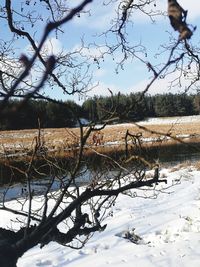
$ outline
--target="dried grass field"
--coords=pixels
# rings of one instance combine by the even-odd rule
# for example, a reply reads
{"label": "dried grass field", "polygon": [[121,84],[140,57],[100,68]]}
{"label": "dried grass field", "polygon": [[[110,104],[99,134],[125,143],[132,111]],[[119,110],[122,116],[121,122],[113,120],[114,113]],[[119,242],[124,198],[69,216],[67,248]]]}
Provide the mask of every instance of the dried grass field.
{"label": "dried grass field", "polygon": [[[188,116],[187,119],[179,120],[175,118],[171,119],[161,119],[147,123],[138,123],[140,124],[129,123],[110,125],[106,126],[101,132],[103,135],[103,139],[102,146],[106,147],[117,146],[121,145],[124,141],[127,130],[132,134],[136,134],[140,133],[145,144],[149,145],[153,145],[157,143],[162,143],[164,145],[174,142],[185,142],[200,143],[200,121],[199,116],[194,117],[190,120]],[[24,153],[33,149],[38,133],[38,129],[33,129],[29,130],[5,131],[0,131],[0,156],[20,153]],[[77,147],[79,143],[80,132],[79,128],[55,128],[53,129],[41,129],[41,142],[49,151],[59,153],[69,150],[74,147]],[[87,147],[93,147],[92,142],[92,135],[88,140]]]}

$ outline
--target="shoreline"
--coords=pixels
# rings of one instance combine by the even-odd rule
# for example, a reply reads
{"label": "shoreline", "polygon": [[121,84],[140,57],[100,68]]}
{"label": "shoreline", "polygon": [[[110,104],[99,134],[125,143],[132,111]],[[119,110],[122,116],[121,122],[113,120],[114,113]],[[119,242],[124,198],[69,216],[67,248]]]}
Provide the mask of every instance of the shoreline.
{"label": "shoreline", "polygon": [[[157,140],[142,141],[142,148],[146,151],[154,149],[161,150],[161,151],[172,147],[185,147],[189,149],[193,152],[200,152],[200,138],[190,137],[191,138],[180,138],[163,140],[155,141]],[[125,143],[114,142],[110,142],[110,143],[98,145],[99,146],[91,145],[85,145],[84,150],[83,156],[90,156],[94,154],[100,153],[108,155],[115,153],[120,153],[125,152]],[[62,159],[75,158],[79,150],[79,146],[75,146],[77,147],[58,149],[59,150],[53,149],[51,150],[45,147],[41,147],[41,151],[40,149],[35,157],[35,158],[39,160],[42,158],[53,158]],[[17,150],[10,149],[4,153],[0,152],[0,164],[8,160],[12,162],[19,161],[28,161],[32,156],[33,150],[24,149],[15,151]],[[129,142],[128,146],[130,147],[131,143]]]}

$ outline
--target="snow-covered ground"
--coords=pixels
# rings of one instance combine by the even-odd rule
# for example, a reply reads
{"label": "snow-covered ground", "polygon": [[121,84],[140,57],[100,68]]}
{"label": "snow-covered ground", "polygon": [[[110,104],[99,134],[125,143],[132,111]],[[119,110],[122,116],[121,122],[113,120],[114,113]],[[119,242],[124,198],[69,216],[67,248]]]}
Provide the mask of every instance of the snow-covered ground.
{"label": "snow-covered ground", "polygon": [[[170,169],[164,169],[160,172],[162,177],[166,177],[168,181],[168,185],[159,185],[156,191],[136,191],[142,197],[132,199],[122,194],[113,208],[113,216],[108,217],[105,221],[108,225],[104,232],[96,233],[83,249],[79,251],[64,247],[52,242],[41,250],[37,246],[26,253],[18,262],[18,267],[30,267],[42,266],[63,267],[67,266],[74,267],[88,267],[92,266],[99,267],[115,267],[119,266],[128,267],[186,267],[190,266],[195,267],[200,267],[200,172],[191,167],[186,167],[172,172]],[[124,238],[126,231],[130,232],[135,227],[135,233],[142,239],[136,244]],[[1,218],[0,222],[0,226],[11,227],[10,218],[5,212],[1,211],[0,214]],[[170,186],[161,193],[162,187]],[[16,202],[12,200],[11,205],[15,206]]]}
{"label": "snow-covered ground", "polygon": [[150,124],[166,124],[183,123],[192,123],[199,122],[200,120],[200,115],[194,115],[190,116],[181,116],[169,117],[153,118],[149,118],[145,120],[140,122],[139,124],[145,125]]}
{"label": "snow-covered ground", "polygon": [[[190,116],[183,116],[165,117],[159,117],[153,118],[155,117],[149,118],[147,118],[141,121],[140,121],[135,122],[140,125],[155,125],[168,124],[172,124],[189,123],[195,123],[200,122],[200,115],[192,115]],[[128,122],[126,123],[109,124],[105,127],[113,127],[113,125],[116,127],[120,127],[125,126],[123,127],[128,127],[134,124],[135,123]],[[98,124],[97,123],[96,128],[99,128],[103,126],[102,124]]]}
{"label": "snow-covered ground", "polygon": [[[136,122],[138,123],[136,124],[143,125],[153,125],[170,124],[174,124],[191,123],[195,123],[200,122],[200,115],[194,115],[190,116],[184,116],[166,117],[148,118],[144,120]],[[131,123],[123,123],[119,124],[115,124],[115,127],[129,126],[133,124]],[[113,127],[113,125],[108,125],[105,127]],[[97,127],[101,127],[103,125],[97,125]]]}
{"label": "snow-covered ground", "polygon": [[193,116],[171,117],[154,118],[149,118],[139,123],[142,124],[167,124],[180,123],[184,123],[199,122],[200,120],[200,115],[193,115]]}

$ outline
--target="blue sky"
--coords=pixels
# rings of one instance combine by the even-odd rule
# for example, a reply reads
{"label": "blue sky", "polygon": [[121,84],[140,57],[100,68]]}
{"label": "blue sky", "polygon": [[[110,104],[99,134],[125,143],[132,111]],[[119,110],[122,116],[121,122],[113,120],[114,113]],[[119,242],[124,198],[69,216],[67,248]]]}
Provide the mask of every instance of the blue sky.
{"label": "blue sky", "polygon": [[[151,78],[152,73],[149,73],[142,63],[136,60],[127,63],[123,71],[121,71],[116,75],[114,70],[115,66],[111,59],[107,58],[101,68],[101,70],[95,72],[96,76],[95,78],[101,83],[90,95],[94,94],[103,94],[101,95],[109,94],[107,88],[109,88],[116,93],[119,91],[126,94],[132,92],[143,91],[148,83],[148,79]],[[178,33],[174,32],[169,22],[168,17],[159,16],[155,18],[155,23],[152,23],[149,18],[138,13],[134,14],[134,23],[132,29],[129,33],[129,39],[136,43],[140,41],[147,49],[147,60],[156,65],[161,62],[163,62],[168,53],[155,57],[155,54],[159,54],[162,50],[160,46],[169,42],[170,33],[172,33],[174,37],[178,39]],[[197,28],[190,42],[195,44],[200,42],[199,38],[200,34],[200,4],[195,0],[180,0],[179,2],[184,8],[188,10],[187,22],[197,27]],[[95,23],[91,26],[87,25],[85,17],[82,21],[74,23],[73,27],[81,28],[89,33],[101,31],[106,23],[105,24],[106,12],[98,16],[98,21],[103,23]],[[153,94],[167,92],[169,79],[167,79],[158,81],[148,92]],[[167,8],[167,0],[156,1],[157,5],[156,8],[166,12]],[[182,88],[177,88],[177,92],[182,90]],[[112,13],[112,11],[107,11],[108,13]]]}
{"label": "blue sky", "polygon": [[[115,61],[113,61],[112,57],[106,57],[103,62],[100,63],[100,69],[98,69],[96,65],[92,67],[94,84],[98,83],[98,86],[94,88],[94,90],[88,93],[87,96],[98,95],[109,95],[108,87],[115,93],[119,91],[125,94],[132,92],[140,91],[144,90],[151,75],[145,66],[136,59],[130,60],[126,63],[123,70],[116,74],[115,69],[119,54],[119,52],[115,57]],[[60,34],[58,40],[54,34],[49,36],[50,46],[53,47],[53,52],[58,52],[62,49],[66,51],[70,51],[80,46],[80,38],[84,36],[84,40],[89,43],[99,39],[99,43],[102,44],[101,38],[94,38],[94,35],[98,35],[107,28],[114,13],[115,7],[102,7],[102,0],[96,0],[93,4],[88,5],[86,9],[91,11],[91,16],[82,13],[80,18],[76,18],[71,22],[63,26],[64,34]],[[153,64],[157,64],[165,60],[164,54],[157,58],[154,56],[162,50],[160,45],[168,43],[169,37],[169,33],[171,33],[178,38],[178,33],[173,31],[167,17],[159,16],[155,18],[155,23],[152,23],[149,18],[138,13],[133,13],[133,19],[134,17],[132,28],[130,28],[128,36],[129,40],[135,44],[140,42],[147,48],[147,57],[145,60],[149,61]],[[187,21],[193,25],[198,26],[191,40],[191,43],[200,43],[199,37],[200,35],[200,3],[195,0],[179,0],[179,4],[189,11]],[[166,92],[168,89],[168,79],[158,81],[148,92],[153,94]],[[60,91],[55,88],[52,90],[48,90],[48,93],[55,98],[69,99],[67,95],[62,95]],[[19,54],[27,50],[28,45],[29,44],[22,40],[15,44],[18,48]],[[157,0],[155,9],[167,10],[167,0]],[[39,22],[35,39],[39,40],[43,30],[43,23]],[[1,25],[1,29],[0,38],[5,38],[9,35],[5,25]],[[85,53],[93,54],[98,53],[93,47]],[[70,2],[74,4],[81,2],[78,0],[74,0]],[[46,10],[40,10],[42,16],[44,16]],[[69,98],[78,101],[78,97],[76,96]],[[19,1],[13,3],[19,6]]]}

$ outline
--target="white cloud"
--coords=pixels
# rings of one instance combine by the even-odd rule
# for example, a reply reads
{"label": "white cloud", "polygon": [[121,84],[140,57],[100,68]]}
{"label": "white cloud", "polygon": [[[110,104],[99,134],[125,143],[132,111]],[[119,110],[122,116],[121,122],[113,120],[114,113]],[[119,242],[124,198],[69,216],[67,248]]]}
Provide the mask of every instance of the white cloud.
{"label": "white cloud", "polygon": [[[42,48],[42,49],[41,53],[46,56],[54,54],[55,55],[56,55],[60,54],[63,50],[63,46],[60,40],[59,40],[54,37],[50,38],[48,38],[45,42]],[[34,51],[31,45],[29,45],[24,48],[24,52],[25,54],[27,53],[32,56],[32,55]]]}
{"label": "white cloud", "polygon": [[180,0],[178,1],[181,6],[186,10],[188,10],[188,21],[191,20],[193,20],[199,17],[200,17],[200,10],[199,1],[197,0],[189,0],[191,1],[185,0]]}
{"label": "white cloud", "polygon": [[88,94],[86,95],[91,97],[95,95],[98,96],[109,96],[111,95],[110,91],[112,91],[113,94],[117,94],[120,90],[120,88],[113,84],[108,84],[101,82],[99,82],[97,86],[92,90],[87,93]]}
{"label": "white cloud", "polygon": [[47,41],[45,42],[42,50],[48,55],[56,55],[60,54],[63,50],[63,47],[61,41],[60,41],[54,37],[52,38],[47,39]]}
{"label": "white cloud", "polygon": [[99,69],[95,71],[93,75],[94,78],[100,78],[106,75],[107,71],[104,69]]}
{"label": "white cloud", "polygon": [[[191,83],[191,77],[189,76],[183,77],[179,80],[180,73],[179,71],[175,71],[162,79],[157,79],[149,88],[147,93],[153,95],[157,94],[170,93],[184,93],[187,89]],[[150,82],[150,80],[143,80],[138,83],[130,87],[126,92],[129,93],[133,92],[134,93],[139,92],[143,92],[146,88],[147,86]],[[195,87],[194,87],[189,91],[191,92]],[[194,72],[195,74],[195,70],[194,68]],[[180,85],[179,83],[180,80]]]}
{"label": "white cloud", "polygon": [[[116,12],[118,9],[119,1],[106,1],[110,3],[107,5],[103,4],[106,2],[104,0],[100,0],[95,2],[94,2],[85,9],[89,11],[90,12],[84,14],[84,13],[74,18],[73,23],[77,26],[82,26],[86,27],[90,29],[101,30],[108,30],[117,18],[117,12]],[[151,21],[149,16],[144,13],[153,12],[153,13],[157,13],[160,11],[165,12],[167,11],[167,7],[163,0],[161,1],[157,1],[157,3],[155,7],[152,2],[150,5],[146,5],[144,9],[145,11],[146,12],[142,12],[139,10],[133,10],[131,20],[135,23],[148,23]],[[162,17],[161,16],[156,16],[153,18],[157,19]],[[136,4],[140,2],[141,1],[135,1],[137,2],[133,4]]]}
{"label": "white cloud", "polygon": [[81,47],[81,45],[79,44],[77,45],[75,45],[72,49],[72,51],[80,51],[80,53],[84,56],[91,58],[98,58],[102,57],[102,54],[107,53],[105,52],[109,49],[104,46],[100,44],[99,45],[98,47]]}
{"label": "white cloud", "polygon": [[111,2],[108,6],[103,4],[106,1],[100,0],[96,1],[95,0],[92,4],[87,6],[85,10],[89,11],[88,12],[80,14],[80,16],[75,17],[73,21],[74,24],[79,26],[83,26],[91,29],[95,29],[102,30],[108,27],[110,23],[110,20],[115,17],[115,11],[116,3]]}

